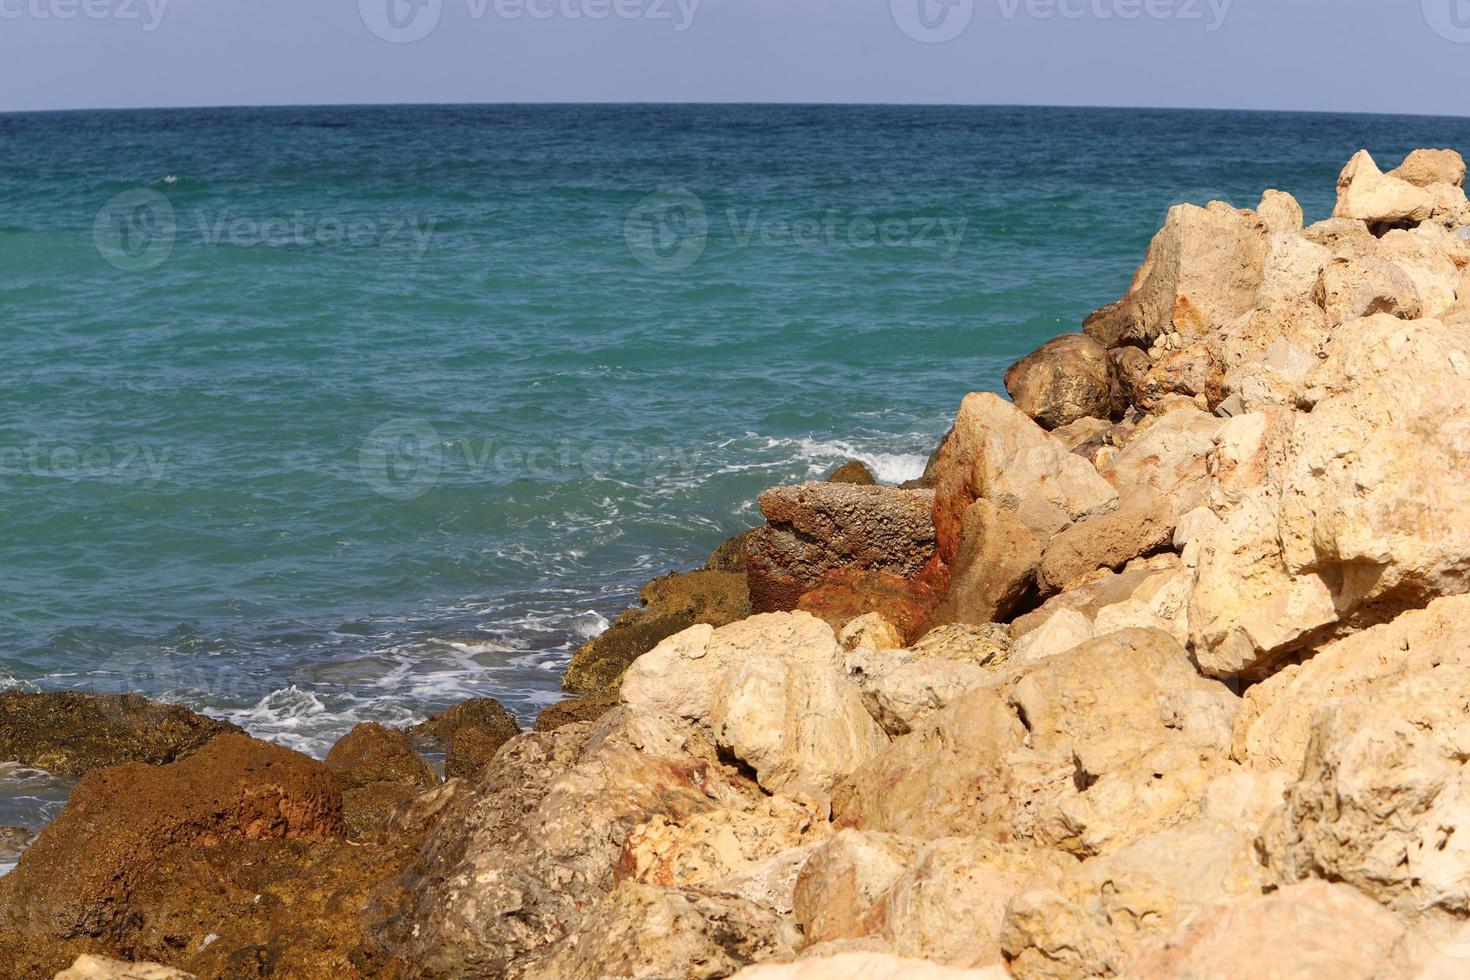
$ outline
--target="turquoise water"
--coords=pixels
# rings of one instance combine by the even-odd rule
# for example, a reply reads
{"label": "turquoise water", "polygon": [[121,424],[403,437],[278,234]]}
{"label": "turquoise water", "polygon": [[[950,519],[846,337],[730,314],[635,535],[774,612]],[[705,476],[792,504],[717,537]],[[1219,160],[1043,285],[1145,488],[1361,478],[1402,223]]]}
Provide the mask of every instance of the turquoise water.
{"label": "turquoise water", "polygon": [[0,115],[0,528],[0,685],[137,691],[229,717],[260,734],[318,754],[355,721],[405,722],[464,697],[495,695],[527,719],[556,697],[559,667],[657,572],[697,565],[722,538],[758,521],[752,498],[765,486],[817,476],[853,456],[895,481],[916,475],[965,391],[996,388],[1008,363],[1120,294],[1170,203],[1218,198],[1249,207],[1269,185],[1297,193],[1313,219],[1327,215],[1339,166],[1362,145],[1388,165],[1419,144],[1470,148],[1470,121],[1447,119],[1044,109],[804,107],[399,107]]}

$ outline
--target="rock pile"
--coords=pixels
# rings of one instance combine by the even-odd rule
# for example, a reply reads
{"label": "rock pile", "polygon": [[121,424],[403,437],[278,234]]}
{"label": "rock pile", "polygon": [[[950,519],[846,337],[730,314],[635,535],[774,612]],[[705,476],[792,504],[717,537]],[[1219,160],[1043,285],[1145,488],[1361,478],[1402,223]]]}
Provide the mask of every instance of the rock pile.
{"label": "rock pile", "polygon": [[[556,710],[442,786],[390,732],[355,731],[324,768],[229,735],[173,766],[94,772],[0,890],[0,954],[26,938],[53,946],[26,961],[59,971],[81,953],[119,955],[205,975],[240,975],[251,930],[234,924],[212,955],[160,941],[181,914],[158,899],[160,867],[180,878],[247,847],[290,848],[309,875],[344,874],[353,928],[308,919],[290,935],[343,954],[301,962],[293,976],[326,976],[325,963],[388,977],[977,978],[1454,977],[1470,958],[1470,540],[1470,211],[1459,154],[1419,150],[1388,174],[1361,152],[1343,170],[1334,217],[1309,226],[1290,195],[1268,190],[1255,210],[1182,205],[1171,210],[1126,295],[1007,373],[1013,403],[986,392],[967,395],[919,490],[840,482],[775,489],[760,499],[768,524],[722,550],[678,600],[657,596],[579,662],[568,686],[598,696]],[[353,833],[382,851],[351,866],[342,853],[342,793],[393,803]],[[229,778],[201,787],[192,774],[209,765]]]}

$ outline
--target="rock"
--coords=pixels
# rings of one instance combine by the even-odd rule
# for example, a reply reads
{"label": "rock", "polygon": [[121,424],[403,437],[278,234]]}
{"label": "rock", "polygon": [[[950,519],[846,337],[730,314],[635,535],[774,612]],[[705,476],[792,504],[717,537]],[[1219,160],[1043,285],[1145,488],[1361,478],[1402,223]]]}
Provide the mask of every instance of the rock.
{"label": "rock", "polygon": [[661,816],[683,822],[701,813],[755,804],[760,792],[733,770],[719,764],[709,743],[695,729],[668,717],[623,707],[605,716],[597,725],[573,724],[549,733],[532,733],[516,737],[496,755],[474,792],[455,798],[425,845],[412,914],[400,917],[402,957],[421,976],[497,975],[536,958],[556,955],[555,946],[577,932],[585,911],[596,908],[613,889],[624,844],[631,831]]}
{"label": "rock", "polygon": [[519,726],[512,714],[494,699],[485,698],[471,700],[451,707],[410,729],[410,734],[421,739],[430,739],[446,747],[445,778],[475,778],[500,747],[520,732]]}
{"label": "rock", "polygon": [[15,871],[0,880],[0,923],[21,933],[66,938],[86,936],[117,940],[138,924],[132,900],[134,890],[170,848],[206,846],[231,841],[340,838],[344,832],[341,792],[330,770],[307,757],[240,735],[223,735],[182,760],[159,768],[135,763],[90,772],[76,787],[65,809],[24,852]]}
{"label": "rock", "polygon": [[988,499],[978,499],[964,512],[960,529],[960,547],[956,556],[948,594],[935,611],[932,623],[980,625],[1006,620],[1034,599],[1036,591],[1036,572],[1042,556],[1041,547],[1033,533],[1016,514],[998,507]]}
{"label": "rock", "polygon": [[[1270,236],[1263,276],[1255,307],[1230,323],[1235,324],[1261,310],[1273,307],[1301,308],[1313,303],[1322,271],[1335,255],[1331,249],[1306,238],[1299,229],[1288,233],[1277,233]],[[1228,345],[1216,343],[1212,345],[1228,369],[1238,363]],[[1235,332],[1230,324],[1224,324],[1215,337],[1227,336]]]}
{"label": "rock", "polygon": [[1013,405],[990,393],[972,393],[964,399],[953,427],[940,446],[933,465],[935,477],[934,525],[938,544],[939,585],[948,586],[947,572],[956,565],[961,547],[963,515],[975,501],[983,498],[1000,510],[1014,514],[1038,540],[1044,540],[1083,517],[1108,512],[1117,506],[1117,493],[1086,460],[1069,452],[1066,446],[1046,433]]}
{"label": "rock", "polygon": [[870,613],[850,621],[838,634],[839,643],[845,651],[864,650],[879,651],[897,649],[904,647],[904,638],[898,628],[879,613]]}
{"label": "rock", "polygon": [[1273,234],[1299,235],[1303,229],[1304,217],[1302,207],[1291,194],[1273,189],[1269,189],[1264,192],[1256,213],[1259,221]]}
{"label": "rock", "polygon": [[845,980],[1007,980],[1008,972],[1002,967],[979,969],[950,968],[919,960],[907,959],[881,953],[852,952],[821,958],[811,959],[789,964],[763,964],[746,968],[735,975],[736,980],[829,980],[836,977]]}
{"label": "rock", "polygon": [[1470,595],[1437,600],[1425,609],[1407,612],[1388,624],[1375,627],[1325,646],[1302,664],[1287,666],[1246,692],[1234,731],[1232,754],[1238,761],[1260,770],[1284,769],[1296,777],[1304,764],[1314,716],[1324,706],[1346,696],[1377,697],[1379,693],[1411,678],[1429,678],[1470,666],[1470,640],[1463,628],[1470,615]]}
{"label": "rock", "polygon": [[1035,569],[1035,581],[1041,595],[1051,596],[1082,585],[1101,569],[1117,570],[1136,558],[1168,548],[1172,543],[1175,521],[1170,508],[1157,494],[1143,490],[1127,493],[1118,511],[1090,518],[1072,526],[1052,539]]}
{"label": "rock", "polygon": [[1228,765],[1212,778],[1205,788],[1199,804],[1199,812],[1203,818],[1229,824],[1244,834],[1254,837],[1271,814],[1281,806],[1285,793],[1295,776],[1284,770],[1251,770]]}
{"label": "rock", "polygon": [[760,496],[760,506],[769,523],[750,540],[748,573],[752,606],[757,613],[794,610],[804,594],[818,587],[830,572],[844,570],[886,573],[906,580],[915,577],[934,555],[933,496],[931,492],[836,484],[813,483],[770,490]]}
{"label": "rock", "polygon": [[755,770],[758,783],[770,793],[793,788],[823,792],[886,747],[888,739],[868,713],[857,690],[846,682],[843,669],[832,662],[829,655],[809,646],[799,651],[778,650],[768,647],[733,667],[721,681],[710,720],[718,745]]}
{"label": "rock", "polygon": [[1181,397],[1193,400],[1201,408],[1212,412],[1225,399],[1224,367],[1210,346],[1204,343],[1195,343],[1175,349],[1159,351],[1159,355],[1142,374],[1130,373],[1122,385],[1129,401],[1145,413],[1163,412],[1173,399]]}
{"label": "rock", "polygon": [[99,695],[76,692],[39,693],[12,690],[0,694],[0,758],[63,776],[78,776],[103,767],[134,761],[160,766],[185,757],[219,735],[242,732],[237,726],[198,714],[182,706],[157,704],[136,695]]}
{"label": "rock", "polygon": [[1367,150],[1360,150],[1349,162],[1339,177],[1337,202],[1333,214],[1333,218],[1347,218],[1364,221],[1371,225],[1390,225],[1421,222],[1430,219],[1434,209],[1434,201],[1427,191],[1398,177],[1383,174]]}
{"label": "rock", "polygon": [[796,610],[810,613],[840,632],[854,621],[872,615],[878,615],[891,622],[903,638],[914,637],[922,631],[939,599],[932,587],[922,580],[904,578],[891,573],[853,569],[839,569],[828,573],[814,589],[803,594],[797,604]]}
{"label": "rock", "polygon": [[1095,634],[1091,620],[1081,613],[1072,609],[1059,609],[1050,615],[1036,628],[1028,632],[1015,642],[1012,653],[1012,661],[1018,664],[1033,664],[1056,654],[1063,653],[1092,639]]}
{"label": "rock", "polygon": [[979,625],[953,624],[936,626],[910,647],[913,657],[920,659],[942,659],[972,663],[984,667],[994,668],[1005,662],[1012,646],[1009,630],[1003,625],[991,623]]}
{"label": "rock", "polygon": [[751,529],[726,540],[714,551],[704,566],[704,571],[744,574],[747,569],[749,540],[756,534],[758,529]]}
{"label": "rock", "polygon": [[364,723],[356,726],[333,746],[325,760],[325,765],[333,774],[344,791],[359,789],[375,783],[391,783],[418,789],[430,788],[440,782],[431,765],[414,752],[406,735],[376,723]]}
{"label": "rock", "polygon": [[898,835],[842,830],[817,849],[800,872],[795,889],[795,915],[808,946],[835,940],[859,938],[865,934],[864,917],[883,894],[915,861],[923,846],[923,842]]}
{"label": "rock", "polygon": [[616,691],[582,698],[564,700],[544,709],[537,718],[534,728],[539,732],[549,732],[568,725],[580,722],[595,722],[622,702]]}
{"label": "rock", "polygon": [[[1155,630],[1127,630],[1097,639],[1023,668],[1010,687],[1004,679],[970,690],[856,772],[833,791],[834,820],[839,827],[903,834],[929,839],[962,834],[1000,842],[1027,840],[1080,853],[1116,846],[1189,816],[1182,808],[1215,774],[1211,760],[1222,755],[1229,743],[1237,700],[1223,685],[1200,678],[1175,640]],[[1140,805],[1147,793],[1154,793],[1151,805]],[[1162,781],[1156,793],[1146,785]]]}
{"label": "rock", "polygon": [[0,826],[0,864],[8,864],[14,862],[35,837],[35,832],[23,827],[11,826]]}
{"label": "rock", "polygon": [[776,914],[740,898],[676,889],[664,889],[625,881],[593,909],[548,954],[517,965],[517,975],[530,980],[602,980],[607,977],[683,977],[706,980],[730,976],[747,964],[791,954],[801,937],[794,927]]}
{"label": "rock", "polygon": [[584,645],[575,653],[563,679],[564,687],[573,694],[590,695],[615,690],[627,666],[668,637],[701,622],[719,626],[745,618],[751,611],[745,575],[740,573],[707,571],[672,575],[649,582],[640,592],[641,608],[629,610],[620,615],[609,629]]}
{"label": "rock", "polygon": [[1109,418],[1121,409],[1112,366],[1106,347],[1084,334],[1070,334],[1056,338],[1012,366],[1005,374],[1005,387],[1018,408],[1045,429],[1052,430],[1088,417]]}
{"label": "rock", "polygon": [[1065,446],[1069,451],[1076,452],[1086,446],[1104,440],[1108,432],[1113,429],[1114,423],[1106,419],[1096,418],[1083,418],[1051,431],[1051,435]]}
{"label": "rock", "polygon": [[90,954],[80,956],[68,969],[56,974],[54,980],[198,980],[194,975],[154,963],[128,963]]}
{"label": "rock", "polygon": [[861,462],[855,460],[842,465],[828,477],[827,482],[835,484],[849,484],[863,486],[875,486],[878,482],[867,466]]}
{"label": "rock", "polygon": [[1168,830],[1139,841],[1115,854],[1087,861],[1055,885],[1028,889],[1011,899],[1002,934],[1002,944],[1014,975],[1021,980],[1116,976],[1127,973],[1129,964],[1146,944],[1168,934],[1199,907],[1233,903],[1259,895],[1265,882],[1253,855],[1250,839],[1225,826],[1201,822]]}
{"label": "rock", "polygon": [[1349,884],[1401,916],[1463,920],[1470,907],[1470,843],[1458,832],[1470,787],[1464,748],[1470,735],[1470,667],[1456,666],[1412,677],[1367,696],[1327,703],[1315,715],[1300,778],[1287,791],[1285,804],[1261,831],[1260,851],[1274,879],[1283,885],[1313,877]]}
{"label": "rock", "polygon": [[1238,210],[1220,202],[1212,202],[1206,209],[1186,204],[1171,208],[1163,228],[1152,241],[1127,293],[1112,312],[1094,314],[1083,329],[1109,349],[1121,345],[1148,346],[1162,334],[1176,333],[1187,338],[1204,336],[1241,316],[1255,305],[1262,280],[1268,246],[1265,229],[1251,212]]}
{"label": "rock", "polygon": [[1205,908],[1189,918],[1173,934],[1144,945],[1127,973],[1138,980],[1171,980],[1182,977],[1216,980],[1239,977],[1329,977],[1344,980],[1364,980],[1401,974],[1395,967],[1395,948],[1404,935],[1404,926],[1386,911],[1348,886],[1309,881],[1239,904]]}
{"label": "rock", "polygon": [[[1101,572],[1086,582],[1049,599],[1036,610],[1014,620],[1011,629],[1016,654],[1013,659],[1036,660],[1038,650],[1026,644],[1025,658],[1021,656],[1024,639],[1062,611],[1078,612],[1095,633],[1101,632],[1097,623],[1101,617],[1104,628],[1113,620],[1127,617],[1120,614],[1145,610],[1166,625],[1159,627],[1184,642],[1188,637],[1188,613],[1176,604],[1187,603],[1189,596],[1187,586],[1192,583],[1192,575],[1186,578],[1179,558],[1171,554],[1163,554],[1131,562],[1120,572]],[[1077,631],[1070,629],[1063,635],[1072,635]],[[1176,595],[1182,586],[1185,590],[1182,596]]]}
{"label": "rock", "polygon": [[895,737],[907,734],[923,721],[957,699],[967,691],[988,681],[991,676],[990,671],[975,663],[923,657],[911,651],[862,651],[848,658],[848,675],[859,687],[865,707],[888,735]]}
{"label": "rock", "polygon": [[1412,151],[1398,168],[1387,175],[1421,188],[1429,188],[1436,184],[1447,184],[1459,187],[1464,185],[1467,165],[1459,152],[1448,149],[1417,149]]}
{"label": "rock", "polygon": [[1377,256],[1366,256],[1335,259],[1324,268],[1316,293],[1317,302],[1327,313],[1329,326],[1335,327],[1347,321],[1382,313],[1406,320],[1418,318],[1423,311],[1423,302],[1413,281],[1401,268]]}
{"label": "rock", "polygon": [[1004,845],[962,837],[939,840],[927,846],[909,869],[893,881],[869,908],[860,922],[863,934],[879,937],[897,954],[957,966],[1002,965],[1001,934],[1008,902],[1020,890],[1058,881],[1076,866],[1076,861],[1057,852]]}
{"label": "rock", "polygon": [[355,837],[383,828],[398,804],[439,783],[439,777],[432,767],[412,750],[408,738],[403,732],[386,728],[376,723],[365,723],[357,726],[335,744],[325,761],[343,791],[343,808],[349,834]]}
{"label": "rock", "polygon": [[1193,408],[1170,412],[1139,431],[1124,449],[1101,471],[1101,475],[1123,494],[1140,489],[1151,491],[1164,505],[1164,511],[1174,519],[1202,504],[1209,486],[1208,457],[1224,424],[1221,419]]}

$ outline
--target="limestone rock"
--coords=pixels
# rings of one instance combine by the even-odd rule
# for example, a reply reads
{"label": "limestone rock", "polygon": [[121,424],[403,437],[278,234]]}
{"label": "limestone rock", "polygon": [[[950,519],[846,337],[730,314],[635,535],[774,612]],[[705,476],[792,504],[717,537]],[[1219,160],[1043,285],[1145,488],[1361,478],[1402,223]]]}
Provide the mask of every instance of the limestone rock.
{"label": "limestone rock", "polygon": [[578,648],[563,678],[564,687],[572,693],[590,695],[615,690],[627,666],[666,638],[699,623],[722,626],[747,617],[752,613],[744,571],[706,571],[668,576],[650,581],[640,592],[641,607],[623,612],[607,631]]}
{"label": "limestone rock", "polygon": [[933,628],[909,648],[914,657],[921,659],[943,659],[970,663],[991,668],[1001,665],[1008,658],[1012,645],[1009,629],[1003,625],[991,623],[978,625],[962,624],[948,624]]}
{"label": "limestone rock", "polygon": [[756,613],[794,610],[803,595],[818,586],[828,574],[839,569],[887,573],[905,579],[915,577],[935,554],[932,492],[837,484],[811,483],[769,490],[760,496],[760,508],[769,521],[749,542],[748,575],[752,606]]}
{"label": "limestone rock", "polygon": [[1399,974],[1395,948],[1403,937],[1404,927],[1394,916],[1348,886],[1315,881],[1290,886],[1241,904],[1206,907],[1190,917],[1172,934],[1144,945],[1128,970],[1128,976],[1140,980],[1174,980],[1185,976],[1197,980],[1232,980],[1239,977],[1319,977],[1346,980],[1367,980]]}
{"label": "limestone rock", "polygon": [[1174,519],[1202,504],[1209,485],[1208,456],[1224,423],[1221,419],[1193,408],[1170,412],[1139,431],[1123,450],[1101,471],[1101,475],[1123,494],[1142,489],[1152,492],[1163,505],[1164,512]]}
{"label": "limestone rock", "polygon": [[712,572],[735,573],[743,574],[747,571],[749,542],[759,529],[750,529],[726,540],[720,544],[707,560],[703,570]]}
{"label": "limestone rock", "polygon": [[1013,897],[1005,919],[1002,942],[1014,975],[1022,980],[1071,980],[1082,977],[1121,976],[1144,945],[1168,934],[1200,906],[1234,903],[1260,894],[1266,881],[1254,859],[1250,839],[1225,826],[1202,822],[1168,830],[1140,841],[1115,854],[1087,861],[1055,886],[1030,889]]}
{"label": "limestone rock", "polygon": [[1345,167],[1338,180],[1338,195],[1333,217],[1361,220],[1371,224],[1413,223],[1428,220],[1433,212],[1433,199],[1427,191],[1398,177],[1383,174],[1367,150],[1360,150]]}
{"label": "limestone rock", "polygon": [[55,980],[196,980],[194,975],[154,963],[128,963],[89,954],[80,956],[68,969],[56,974]]}
{"label": "limestone rock", "polygon": [[1300,234],[1303,228],[1304,217],[1302,207],[1290,193],[1268,188],[1263,194],[1261,201],[1256,210],[1258,218],[1269,231],[1276,234]]}
{"label": "limestone rock", "polygon": [[892,737],[905,735],[970,690],[987,682],[992,676],[990,671],[971,663],[937,659],[911,659],[900,655],[889,658],[889,662],[874,670],[875,665],[869,664],[868,669],[874,671],[858,677],[863,703],[874,720]]}
{"label": "limestone rock", "polygon": [[732,975],[748,964],[791,954],[801,938],[795,927],[773,912],[740,898],[685,889],[663,889],[626,880],[585,915],[562,941],[546,954],[517,965],[516,975],[527,980],[602,980],[609,977],[684,977],[693,980],[714,980]]}
{"label": "limestone rock", "polygon": [[1156,235],[1125,296],[1113,311],[1094,316],[1083,328],[1106,347],[1128,344],[1147,346],[1162,334],[1176,333],[1186,337],[1200,337],[1238,318],[1254,306],[1262,280],[1268,246],[1266,231],[1251,212],[1234,209],[1227,204],[1212,202],[1206,209],[1186,204],[1172,208],[1161,231]]}
{"label": "limestone rock", "polygon": [[138,923],[131,902],[135,888],[169,849],[235,840],[334,839],[343,835],[342,798],[336,780],[324,766],[302,755],[240,735],[222,735],[185,759],[160,768],[134,763],[90,772],[76,787],[65,809],[22,855],[16,870],[0,880],[0,909],[5,927],[41,936],[119,938]]}
{"label": "limestone rock", "polygon": [[1201,408],[1212,412],[1223,401],[1225,394],[1225,368],[1210,345],[1205,343],[1194,343],[1174,349],[1162,349],[1144,372],[1130,374],[1123,383],[1127,400],[1146,413],[1162,413],[1176,398],[1190,399]]}
{"label": "limestone rock", "polygon": [[1325,705],[1339,698],[1360,696],[1373,697],[1407,679],[1440,677],[1442,672],[1470,666],[1470,637],[1464,626],[1470,618],[1470,595],[1438,599],[1423,610],[1406,612],[1388,624],[1374,627],[1325,646],[1302,664],[1288,666],[1246,692],[1235,727],[1232,754],[1235,759],[1258,770],[1284,769],[1296,777],[1305,761],[1314,716]]}
{"label": "limestone rock", "polygon": [[1424,303],[1411,277],[1395,264],[1377,256],[1368,255],[1356,257],[1335,259],[1324,267],[1316,295],[1318,303],[1326,312],[1330,326],[1335,327],[1345,322],[1376,314],[1387,314],[1404,320],[1417,319],[1424,311]]}
{"label": "limestone rock", "polygon": [[844,980],[1007,980],[1008,972],[1002,967],[974,969],[944,967],[926,961],[902,958],[882,953],[852,952],[786,964],[764,964],[748,967],[735,975],[736,980],[831,980],[838,977]]}
{"label": "limestone rock", "polygon": [[903,648],[904,644],[902,634],[896,626],[878,613],[871,613],[849,622],[839,633],[839,642],[844,650],[849,652],[859,649],[878,651]]}
{"label": "limestone rock", "polygon": [[431,740],[446,749],[445,777],[472,779],[478,775],[500,747],[519,733],[519,726],[512,714],[494,699],[482,698],[457,704],[410,729],[410,735],[421,740]]}
{"label": "limestone rock", "polygon": [[1466,164],[1460,153],[1450,149],[1416,149],[1409,154],[1402,164],[1387,175],[1418,187],[1428,188],[1441,183],[1459,187],[1464,185],[1466,173]]}
{"label": "limestone rock", "polygon": [[1261,834],[1260,851],[1276,881],[1285,884],[1312,877],[1344,882],[1405,917],[1436,916],[1463,920],[1470,912],[1470,843],[1460,831],[1470,793],[1465,747],[1470,739],[1470,667],[1458,666],[1411,677],[1371,696],[1327,703],[1316,713],[1300,778],[1287,792],[1286,801]]}
{"label": "limestone rock", "polygon": [[1005,374],[1005,386],[1016,405],[1044,429],[1053,430],[1087,417],[1108,418],[1120,408],[1112,365],[1106,347],[1082,333],[1057,337],[1012,366]]}
{"label": "limestone rock", "polygon": [[1126,495],[1116,512],[1093,517],[1074,525],[1050,540],[1034,574],[1037,587],[1042,595],[1053,595],[1082,585],[1101,569],[1116,570],[1138,557],[1154,553],[1171,545],[1176,524],[1169,507],[1158,495],[1138,489]]}
{"label": "limestone rock", "polygon": [[1011,625],[1017,660],[1033,661],[1052,652],[1061,652],[1068,647],[1054,645],[1079,633],[1073,619],[1058,634],[1045,642],[1028,636],[1064,611],[1079,614],[1088,626],[1086,632],[1097,635],[1130,625],[1157,628],[1169,633],[1182,643],[1188,642],[1189,628],[1187,605],[1194,576],[1183,568],[1179,557],[1167,553],[1130,562],[1119,572],[1102,571],[1084,583],[1049,599],[1036,610],[1014,620]]}
{"label": "limestone rock", "polygon": [[865,934],[863,918],[879,898],[916,860],[924,843],[915,839],[892,834],[842,830],[818,848],[803,868],[798,878],[795,893],[795,916],[803,931],[808,946],[835,940],[859,938]]}
{"label": "limestone rock", "polygon": [[1092,620],[1074,609],[1059,609],[1042,620],[1041,624],[1016,641],[1012,653],[1012,661],[1018,664],[1034,663],[1056,654],[1063,653],[1092,639],[1095,635]]}
{"label": "limestone rock", "polygon": [[[598,906],[613,889],[624,844],[632,830],[660,817],[683,822],[701,813],[752,806],[759,796],[754,786],[716,760],[713,748],[693,727],[664,716],[624,706],[603,718],[595,728],[585,723],[517,737],[498,753],[472,793],[454,800],[425,845],[414,914],[409,920],[402,957],[424,975],[455,977],[505,973],[512,965],[555,954],[554,947],[578,932],[583,913]],[[703,914],[682,918],[687,907],[675,896],[673,910],[680,918],[679,936],[702,935]],[[651,914],[662,904],[640,891],[639,906]]]}
{"label": "limestone rock", "polygon": [[242,732],[237,726],[198,714],[182,706],[158,704],[135,695],[99,695],[76,692],[38,693],[13,690],[0,693],[0,758],[63,776],[77,776],[102,767],[132,762],[160,765],[175,761],[201,748],[217,735]]}
{"label": "limestone rock", "polygon": [[1042,557],[1041,547],[1034,534],[1015,513],[1002,509],[987,499],[978,499],[965,510],[959,531],[960,545],[955,560],[948,594],[933,613],[933,622],[978,625],[1004,621],[1032,598],[1036,590],[1036,573]]}
{"label": "limestone rock", "polygon": [[976,500],[985,499],[998,509],[1012,513],[1041,541],[1079,519],[1116,508],[1117,493],[1086,460],[1067,451],[1066,446],[1046,433],[1013,405],[990,393],[972,393],[963,400],[955,424],[938,449],[932,468],[936,482],[934,520],[939,562],[947,569],[954,567],[961,549],[963,515]]}

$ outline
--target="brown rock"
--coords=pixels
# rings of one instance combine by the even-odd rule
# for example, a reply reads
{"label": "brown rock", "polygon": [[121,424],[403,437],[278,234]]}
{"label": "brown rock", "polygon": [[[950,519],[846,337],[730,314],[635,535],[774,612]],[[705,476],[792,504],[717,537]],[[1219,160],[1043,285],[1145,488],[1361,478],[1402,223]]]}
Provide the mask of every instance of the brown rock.
{"label": "brown rock", "polygon": [[1140,376],[1125,373],[1125,390],[1129,401],[1145,412],[1157,412],[1171,396],[1203,397],[1212,412],[1224,399],[1224,367],[1206,344],[1192,344],[1163,354]]}
{"label": "brown rock", "polygon": [[1007,620],[1035,597],[1036,568],[1041,560],[1042,550],[1034,535],[1018,517],[984,499],[975,501],[965,512],[960,531],[961,543],[948,595],[935,612],[932,623],[981,625]]}
{"label": "brown rock", "polygon": [[37,693],[10,691],[0,694],[0,758],[65,776],[78,776],[95,769],[127,762],[140,762],[159,765],[175,761],[200,748],[217,735],[242,732],[237,726],[198,714],[182,706],[157,704],[136,695],[98,695],[79,692]]}
{"label": "brown rock", "polygon": [[1045,429],[1052,430],[1086,417],[1109,418],[1119,409],[1117,387],[1107,349],[1095,340],[1083,334],[1071,334],[1054,339],[1012,366],[1005,374],[1005,386],[1016,405]]}
{"label": "brown rock", "polygon": [[932,492],[835,484],[811,483],[770,490],[760,496],[760,506],[769,523],[750,541],[748,573],[751,604],[756,613],[794,610],[804,594],[817,588],[831,571],[843,570],[882,572],[904,578],[915,578],[935,552]]}
{"label": "brown rock", "polygon": [[756,533],[757,529],[751,529],[728,539],[715,550],[705,564],[704,571],[745,574],[748,562],[748,544],[751,537]]}
{"label": "brown rock", "polygon": [[224,735],[184,760],[162,767],[131,764],[95,771],[82,778],[62,813],[23,854],[16,870],[0,881],[0,925],[24,933],[63,938],[87,936],[118,940],[136,926],[138,913],[132,903],[134,890],[170,848],[211,846],[225,842],[298,838],[335,839],[344,835],[341,792],[330,770],[305,756],[240,735]]}
{"label": "brown rock", "polygon": [[878,482],[867,466],[861,462],[855,460],[842,465],[828,477],[827,482],[837,484],[847,484],[865,486],[875,486]]}
{"label": "brown rock", "polygon": [[377,783],[390,783],[421,789],[437,785],[440,780],[430,765],[412,749],[407,734],[375,723],[358,724],[335,744],[325,759],[325,764],[333,773],[343,790],[353,790]]}
{"label": "brown rock", "polygon": [[1442,183],[1458,187],[1464,185],[1466,174],[1466,162],[1459,152],[1449,149],[1415,149],[1397,169],[1389,172],[1388,176],[1397,178],[1419,187],[1427,188]]}
{"label": "brown rock", "polygon": [[1050,540],[1035,570],[1035,582],[1042,595],[1050,596],[1073,589],[1087,582],[1101,569],[1118,570],[1137,557],[1153,554],[1170,547],[1176,524],[1174,517],[1156,494],[1140,490],[1125,497],[1120,509],[1114,513],[1095,516],[1075,525]]}
{"label": "brown rock", "polygon": [[938,598],[925,583],[882,572],[840,569],[830,573],[812,590],[802,595],[796,610],[808,612],[840,630],[856,619],[877,612],[895,626],[906,640],[914,638],[923,628]]}
{"label": "brown rock", "polygon": [[594,722],[621,703],[620,699],[614,691],[609,693],[581,698],[565,700],[548,707],[541,712],[535,723],[534,730],[538,732],[551,732],[568,725],[580,722]]}
{"label": "brown rock", "polygon": [[597,694],[615,690],[628,665],[668,637],[699,623],[720,626],[743,619],[752,613],[745,574],[731,572],[702,571],[684,574],[675,574],[649,582],[639,594],[643,607],[622,613],[607,631],[585,644],[575,653],[563,679],[564,687],[574,694]]}

